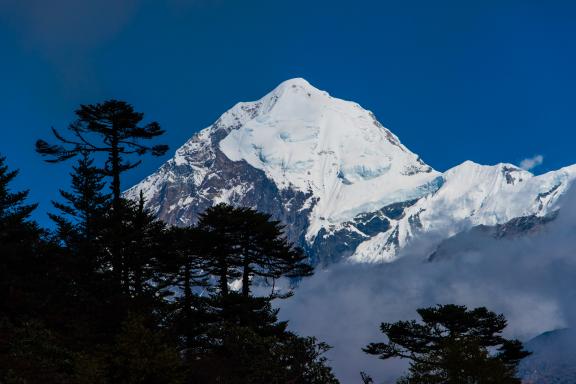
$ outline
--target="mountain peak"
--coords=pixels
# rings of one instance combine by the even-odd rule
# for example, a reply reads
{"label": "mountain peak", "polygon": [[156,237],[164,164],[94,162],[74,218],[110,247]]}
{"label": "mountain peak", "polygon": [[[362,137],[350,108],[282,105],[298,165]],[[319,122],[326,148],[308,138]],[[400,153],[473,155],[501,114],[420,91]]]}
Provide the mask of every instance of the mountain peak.
{"label": "mountain peak", "polygon": [[282,103],[290,105],[294,104],[302,106],[306,104],[310,104],[329,103],[332,98],[328,93],[317,88],[312,85],[306,80],[302,78],[293,78],[284,81],[281,83],[269,93],[260,100],[267,104],[271,104],[272,107],[279,101]]}
{"label": "mountain peak", "polygon": [[317,89],[311,85],[306,79],[298,77],[297,77],[295,78],[288,79],[280,83],[277,88],[286,88],[295,87],[308,88]]}
{"label": "mountain peak", "polygon": [[315,88],[304,79],[296,78],[285,81],[263,98],[247,107],[255,112],[247,118],[240,109],[237,116],[243,115],[242,119],[232,119],[233,127],[219,143],[219,149],[227,158],[235,162],[244,161],[253,167],[262,171],[280,190],[291,189],[310,195],[315,201],[309,235],[314,236],[320,228],[338,224],[364,212],[368,212],[374,208],[406,199],[418,197],[428,189],[419,187],[426,185],[439,175],[399,142],[398,138],[378,122],[373,114],[356,103],[333,97]]}

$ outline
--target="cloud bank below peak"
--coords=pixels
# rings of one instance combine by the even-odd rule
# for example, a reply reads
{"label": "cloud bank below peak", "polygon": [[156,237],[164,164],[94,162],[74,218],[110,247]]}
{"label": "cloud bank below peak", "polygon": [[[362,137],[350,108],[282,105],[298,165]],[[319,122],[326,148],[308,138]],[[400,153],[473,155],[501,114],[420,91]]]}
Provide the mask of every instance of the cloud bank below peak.
{"label": "cloud bank below peak", "polygon": [[313,277],[303,281],[294,298],[281,304],[281,316],[289,320],[292,328],[303,334],[315,335],[334,347],[329,356],[335,371],[343,383],[359,382],[359,371],[366,371],[379,382],[392,381],[405,372],[406,362],[394,361],[385,362],[362,353],[361,348],[370,342],[384,341],[379,329],[379,323],[415,319],[417,308],[439,304],[454,303],[470,307],[485,306],[494,311],[505,314],[510,323],[506,335],[526,341],[546,331],[576,326],[576,311],[573,305],[576,295],[573,277],[576,273],[576,240],[573,235],[576,230],[576,191],[573,187],[563,198],[563,207],[557,219],[547,224],[531,235],[501,239],[496,239],[487,232],[472,231],[460,241],[469,243],[461,245],[448,257],[429,262],[429,243],[435,241],[433,233],[421,238],[403,251],[403,256],[394,263],[382,265],[362,265],[340,264],[316,273]]}

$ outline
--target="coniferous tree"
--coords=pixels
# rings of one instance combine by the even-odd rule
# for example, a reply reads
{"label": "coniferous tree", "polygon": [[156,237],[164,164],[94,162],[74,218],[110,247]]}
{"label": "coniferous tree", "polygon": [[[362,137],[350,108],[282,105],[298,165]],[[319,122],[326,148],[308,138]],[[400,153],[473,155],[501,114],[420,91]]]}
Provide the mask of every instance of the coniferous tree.
{"label": "coniferous tree", "polygon": [[[140,164],[141,160],[133,162],[128,159],[133,155],[151,154],[155,156],[160,156],[166,153],[168,146],[164,145],[145,145],[142,140],[150,140],[162,135],[165,131],[161,129],[159,124],[155,122],[142,125],[143,113],[136,112],[132,106],[124,101],[110,100],[101,103],[90,105],[81,105],[76,112],[77,119],[67,127],[72,137],[66,137],[53,128],[53,133],[60,144],[50,144],[43,140],[37,140],[36,145],[36,151],[40,154],[47,157],[47,162],[62,162],[85,152],[94,154],[103,152],[106,156],[105,165],[100,168],[101,172],[111,179],[113,218],[112,223],[117,234],[121,231],[122,212],[121,179],[121,174]],[[120,239],[116,238],[110,250],[112,257],[112,267],[116,277],[116,282],[119,286],[126,273],[121,267],[127,262],[121,259]]]}
{"label": "coniferous tree", "polygon": [[60,190],[60,194],[63,200],[62,202],[53,202],[54,206],[61,214],[49,214],[50,218],[56,223],[58,236],[70,248],[86,247],[87,245],[96,241],[101,224],[100,222],[110,205],[110,195],[102,192],[105,186],[104,177],[101,171],[93,165],[93,161],[87,152],[83,152],[71,174],[71,191]]}
{"label": "coniferous tree", "polygon": [[154,282],[157,272],[155,268],[158,263],[158,259],[162,258],[167,252],[166,233],[166,225],[145,208],[145,202],[142,192],[137,203],[125,200],[126,210],[122,234],[123,254],[124,265],[122,269],[124,273],[123,281],[126,286],[126,290],[131,296],[140,297],[151,292],[155,293],[160,289]]}
{"label": "coniferous tree", "polygon": [[417,309],[422,321],[401,321],[394,323],[381,323],[381,329],[388,339],[388,343],[371,343],[363,350],[369,354],[375,355],[382,359],[397,358],[409,359],[411,363],[408,375],[398,382],[404,384],[460,384],[464,383],[477,384],[520,384],[521,380],[516,377],[518,364],[531,353],[524,350],[521,342],[504,338],[502,332],[508,323],[503,315],[498,315],[482,307],[470,310],[463,306],[449,304],[427,308]]}
{"label": "coniferous tree", "polygon": [[27,283],[32,283],[24,277],[31,274],[36,267],[40,268],[40,264],[36,266],[28,264],[36,258],[36,252],[41,242],[41,232],[36,223],[29,219],[37,204],[26,204],[25,201],[28,195],[28,191],[12,192],[9,185],[18,176],[18,171],[10,171],[5,163],[5,158],[0,156],[0,313],[10,313],[13,306],[25,305],[14,301],[25,296],[21,290],[26,290]]}
{"label": "coniferous tree", "polygon": [[154,281],[160,271],[157,267],[158,259],[169,253],[171,245],[166,243],[166,225],[151,214],[145,207],[145,202],[142,195],[137,202],[121,199],[122,212],[122,220],[119,225],[115,225],[116,216],[113,210],[107,211],[103,218],[104,228],[99,244],[103,249],[107,259],[105,268],[110,269],[117,268],[122,271],[119,277],[119,290],[127,299],[148,296],[160,291],[161,287],[156,285]]}
{"label": "coniferous tree", "polygon": [[165,132],[156,121],[140,126],[143,119],[144,113],[136,112],[131,105],[123,101],[115,100],[109,100],[104,102],[90,105],[81,105],[76,112],[77,118],[68,128],[73,138],[67,138],[53,128],[53,133],[60,144],[52,145],[43,140],[37,140],[36,145],[37,152],[48,157],[47,162],[59,162],[64,161],[84,152],[95,153],[105,153],[107,157],[106,163],[102,170],[105,175],[112,178],[112,190],[115,209],[120,210],[121,188],[120,178],[122,173],[139,165],[141,161],[131,162],[127,158],[133,154],[142,155],[150,153],[154,156],[164,155],[169,148],[165,145],[158,145],[150,146],[143,144],[141,140],[148,140],[161,136]]}
{"label": "coniferous tree", "polygon": [[64,275],[70,286],[70,292],[66,293],[68,316],[75,319],[69,332],[79,340],[85,338],[85,343],[95,343],[110,340],[111,334],[110,325],[118,321],[113,321],[114,307],[120,305],[116,288],[111,283],[112,278],[109,268],[102,238],[108,223],[103,222],[110,206],[110,195],[102,192],[105,187],[102,173],[94,165],[88,152],[83,152],[71,174],[71,185],[69,190],[60,190],[62,201],[52,203],[59,213],[48,214],[56,225],[56,237],[62,246],[62,251],[66,254]]}
{"label": "coniferous tree", "polygon": [[66,383],[66,361],[70,356],[63,339],[59,333],[47,328],[57,324],[61,326],[65,323],[65,301],[62,297],[68,292],[68,283],[62,273],[64,261],[61,257],[60,248],[46,240],[45,232],[29,217],[37,205],[25,203],[29,191],[12,192],[10,186],[19,172],[8,170],[4,157],[0,157],[0,382],[15,383],[27,382]]}
{"label": "coniferous tree", "polygon": [[157,266],[161,272],[157,284],[170,290],[178,290],[181,294],[175,297],[173,304],[173,323],[177,333],[184,338],[184,355],[187,359],[199,350],[202,346],[201,339],[206,330],[206,326],[211,320],[208,308],[208,296],[210,289],[209,274],[206,270],[207,262],[206,254],[210,243],[205,233],[194,227],[172,227],[167,232],[167,240],[170,246],[162,259],[158,260]]}
{"label": "coniferous tree", "polygon": [[312,275],[314,269],[306,261],[306,256],[302,250],[291,245],[283,235],[283,227],[279,221],[271,220],[271,215],[262,213],[250,208],[236,208],[233,213],[239,216],[240,222],[237,228],[239,243],[239,259],[242,278],[242,293],[245,297],[249,297],[251,281],[254,277],[274,281],[282,277],[293,278],[299,278]]}
{"label": "coniferous tree", "polygon": [[334,377],[331,368],[327,366],[327,360],[323,355],[331,348],[323,343],[319,343],[314,337],[306,338],[287,332],[282,337],[267,335],[263,335],[248,327],[232,327],[227,329],[220,347],[205,354],[204,358],[196,366],[194,378],[200,383],[258,384],[262,383],[279,384],[291,383],[312,384],[337,384],[338,380]]}
{"label": "coniferous tree", "polygon": [[153,324],[149,324],[146,317],[132,314],[123,322],[121,330],[114,343],[106,355],[105,362],[108,374],[108,382],[116,384],[177,384],[184,383],[184,370],[175,342],[165,330]]}
{"label": "coniferous tree", "polygon": [[278,309],[272,308],[272,301],[281,295],[254,296],[251,286],[283,277],[309,276],[311,268],[304,264],[304,255],[283,238],[281,225],[252,210],[221,205],[205,212],[198,227],[169,229],[144,208],[144,197],[137,202],[119,199],[120,209],[114,209],[111,198],[103,192],[105,174],[90,159],[90,151],[80,151],[82,155],[72,173],[72,186],[61,194],[62,200],[53,204],[59,212],[49,215],[57,225],[55,236],[49,237],[29,217],[35,206],[25,204],[26,192],[11,193],[8,185],[15,177],[0,160],[0,380],[7,383],[43,382],[48,383],[155,383],[175,384],[180,383],[337,383],[323,355],[329,347],[313,338],[304,338],[287,331],[287,322],[278,320]]}
{"label": "coniferous tree", "polygon": [[212,236],[217,241],[212,248],[212,261],[209,267],[210,272],[219,278],[220,286],[220,291],[225,297],[229,292],[228,286],[232,280],[241,278],[242,286],[241,294],[247,298],[250,294],[250,287],[254,277],[264,278],[263,282],[274,281],[282,277],[295,278],[311,276],[313,269],[306,261],[306,257],[302,250],[291,245],[283,235],[283,227],[280,222],[271,220],[271,215],[258,212],[250,208],[237,208],[224,204],[218,204],[200,215],[199,228]]}
{"label": "coniferous tree", "polygon": [[230,290],[228,285],[241,276],[237,266],[240,264],[239,251],[238,228],[241,223],[233,207],[224,204],[220,204],[209,208],[199,216],[198,228],[206,235],[205,241],[210,242],[208,246],[207,256],[209,261],[205,266],[207,271],[218,279],[218,288],[220,295],[227,296]]}
{"label": "coniferous tree", "polygon": [[[311,267],[303,263],[304,255],[287,243],[282,235],[281,228],[278,222],[271,221],[269,216],[247,208],[237,208],[224,204],[219,204],[206,210],[200,217],[198,228],[203,234],[207,247],[205,270],[214,276],[218,281],[216,295],[211,295],[209,301],[215,321],[214,327],[223,331],[231,327],[247,327],[263,335],[282,335],[286,328],[286,322],[278,322],[277,316],[278,310],[272,308],[271,301],[281,296],[273,294],[262,297],[251,296],[250,286],[254,276],[275,279],[284,276],[293,276],[298,270],[304,275],[311,275]],[[229,286],[242,281],[242,290],[238,292]],[[267,282],[262,279],[261,284]]]}
{"label": "coniferous tree", "polygon": [[[267,215],[248,208],[237,208],[224,204],[219,204],[206,210],[200,217],[197,230],[199,234],[198,241],[204,243],[204,248],[199,253],[204,253],[203,270],[211,274],[217,281],[215,289],[209,297],[206,330],[204,347],[196,358],[189,361],[194,382],[223,383],[337,383],[323,356],[328,347],[312,338],[302,338],[287,331],[287,321],[278,321],[278,309],[273,309],[272,302],[276,298],[289,296],[274,294],[255,297],[250,287],[254,284],[262,285],[283,277],[292,278],[312,275],[312,268],[304,262],[305,256],[302,251],[294,247],[284,238],[281,225]],[[238,281],[242,283],[241,289],[237,287]]]}

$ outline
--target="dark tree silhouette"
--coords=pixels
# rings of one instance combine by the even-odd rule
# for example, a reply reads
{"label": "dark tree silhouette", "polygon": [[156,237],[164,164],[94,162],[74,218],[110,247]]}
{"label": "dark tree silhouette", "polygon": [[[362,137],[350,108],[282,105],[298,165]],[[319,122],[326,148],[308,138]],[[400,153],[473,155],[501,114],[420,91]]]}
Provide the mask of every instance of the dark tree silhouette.
{"label": "dark tree silhouette", "polygon": [[507,324],[505,317],[494,313],[483,307],[469,310],[464,306],[450,304],[427,308],[417,309],[422,321],[401,321],[394,323],[381,323],[381,329],[388,339],[388,343],[371,343],[363,350],[367,353],[377,356],[382,359],[397,358],[409,359],[411,362],[409,374],[398,383],[443,383],[447,384],[478,383],[520,384],[521,380],[516,378],[518,363],[531,353],[524,350],[521,342],[504,338],[502,332]]}
{"label": "dark tree silhouette", "polygon": [[208,246],[211,242],[207,238],[207,234],[194,227],[171,227],[166,234],[166,238],[169,245],[162,258],[158,260],[157,268],[163,272],[158,277],[157,283],[159,287],[164,287],[170,291],[177,289],[182,293],[174,299],[174,321],[177,332],[184,337],[184,356],[189,357],[197,346],[195,342],[205,330],[205,325],[210,317],[207,313],[208,303],[207,297],[210,290],[209,274],[206,270]]}
{"label": "dark tree silhouette", "polygon": [[62,202],[53,202],[54,207],[58,210],[60,214],[49,213],[49,217],[56,223],[59,237],[69,247],[77,247],[81,244],[86,246],[95,241],[97,236],[99,223],[109,207],[110,195],[101,192],[105,186],[102,172],[93,165],[93,161],[87,152],[83,152],[71,174],[71,191],[60,190],[60,194],[63,200]]}
{"label": "dark tree silhouette", "polygon": [[136,203],[124,200],[127,210],[123,223],[122,231],[123,257],[124,262],[123,269],[124,273],[123,280],[126,285],[126,290],[132,296],[141,297],[147,291],[157,292],[159,288],[153,281],[157,273],[155,269],[159,259],[166,253],[167,248],[165,239],[166,225],[145,208],[145,201],[141,192],[139,201]]}
{"label": "dark tree silhouette", "polygon": [[[30,191],[11,192],[9,185],[18,175],[18,170],[10,171],[5,163],[5,157],[0,156],[0,229],[4,231],[13,228],[28,227],[31,223],[29,220],[31,214],[36,208],[38,204],[24,204],[29,192]],[[1,244],[5,244],[9,240],[6,232],[0,232],[4,237],[0,238]]]}
{"label": "dark tree silhouette", "polygon": [[[115,100],[109,100],[102,103],[90,105],[81,105],[76,112],[77,119],[67,127],[72,137],[66,137],[52,127],[52,131],[59,144],[50,144],[43,140],[37,140],[36,145],[36,151],[43,156],[47,157],[47,162],[55,163],[65,161],[82,153],[103,153],[107,156],[105,164],[99,169],[104,175],[111,178],[112,202],[113,213],[111,222],[116,234],[121,231],[122,214],[121,177],[122,173],[135,167],[140,164],[141,160],[133,162],[129,160],[132,154],[140,156],[147,154],[158,156],[165,154],[168,149],[168,145],[146,145],[142,141],[153,139],[165,133],[156,121],[141,126],[144,114],[136,111],[131,105],[123,101]],[[126,262],[122,257],[120,247],[120,239],[116,236],[110,248],[113,263],[112,267],[118,285],[122,285],[121,281],[127,273],[121,269]]]}
{"label": "dark tree silhouette", "polygon": [[260,277],[273,282],[281,277],[296,278],[311,276],[314,269],[306,262],[307,258],[303,251],[288,242],[283,233],[284,226],[280,222],[271,219],[271,215],[262,213],[250,208],[236,208],[235,212],[239,217],[240,221],[238,229],[240,267],[242,276],[242,293],[245,297],[249,296],[251,282],[254,277]]}
{"label": "dark tree silhouette", "polygon": [[306,261],[306,256],[301,249],[295,247],[286,240],[283,233],[283,226],[277,221],[272,220],[270,215],[258,212],[250,208],[237,208],[224,204],[220,204],[206,210],[200,217],[199,228],[212,236],[215,240],[211,262],[208,268],[214,275],[218,276],[220,283],[220,292],[224,295],[228,295],[228,284],[232,279],[241,278],[242,284],[242,295],[246,297],[250,296],[250,287],[254,277],[259,277],[274,285],[275,280],[282,277],[293,278],[299,278],[312,275],[313,269]]}
{"label": "dark tree silhouette", "polygon": [[[80,143],[65,140],[61,147],[40,144],[55,162],[79,155],[78,164],[73,168],[71,188],[61,191],[61,199],[53,204],[57,211],[49,215],[58,227],[53,232],[42,230],[29,216],[36,206],[25,203],[27,192],[11,192],[9,185],[18,172],[8,170],[0,157],[0,382],[61,384],[84,383],[247,383],[277,383],[330,384],[337,383],[324,355],[329,346],[310,337],[301,337],[287,330],[287,322],[278,320],[278,310],[271,305],[274,299],[289,296],[276,294],[255,296],[250,288],[282,278],[296,278],[310,275],[313,269],[306,264],[304,254],[284,239],[282,226],[267,215],[252,210],[221,205],[210,209],[201,216],[199,226],[190,228],[169,228],[145,209],[143,196],[136,202],[119,198],[115,209],[112,197],[103,192],[110,165],[96,167],[91,159],[98,150],[83,142],[86,137],[77,136]],[[241,291],[230,283],[244,282]],[[71,146],[72,153],[65,153],[65,146]]]}
{"label": "dark tree silhouette", "polygon": [[21,291],[28,288],[26,284],[31,283],[24,277],[31,275],[36,267],[40,268],[40,265],[29,265],[30,261],[34,260],[37,249],[40,245],[41,232],[36,223],[30,220],[30,215],[38,205],[34,204],[25,204],[28,195],[28,191],[11,192],[10,183],[18,176],[18,171],[10,171],[5,162],[5,158],[0,156],[0,314],[9,313],[13,307],[24,305],[20,300],[26,296]]}
{"label": "dark tree silhouette", "polygon": [[60,144],[50,144],[43,140],[37,140],[36,145],[36,151],[40,154],[47,157],[47,162],[59,162],[67,160],[83,152],[97,153],[101,152],[107,154],[107,159],[103,171],[105,175],[112,178],[112,190],[115,209],[120,209],[121,187],[120,177],[122,173],[139,165],[141,161],[132,162],[127,159],[133,154],[139,155],[150,154],[154,156],[163,156],[168,149],[168,145],[155,145],[151,146],[143,144],[141,140],[148,140],[153,139],[165,133],[157,122],[140,125],[144,117],[143,113],[136,112],[132,106],[126,102],[112,99],[104,102],[90,105],[81,105],[76,112],[77,119],[67,127],[73,136],[69,139],[52,127],[52,132]]}
{"label": "dark tree silhouette", "polygon": [[227,296],[229,293],[229,283],[241,275],[237,268],[240,263],[238,251],[239,242],[238,235],[238,228],[240,221],[233,207],[224,204],[220,204],[209,208],[200,215],[198,227],[206,236],[205,241],[210,243],[207,248],[208,263],[206,265],[206,270],[212,275],[218,277],[218,285],[219,291],[222,296]]}

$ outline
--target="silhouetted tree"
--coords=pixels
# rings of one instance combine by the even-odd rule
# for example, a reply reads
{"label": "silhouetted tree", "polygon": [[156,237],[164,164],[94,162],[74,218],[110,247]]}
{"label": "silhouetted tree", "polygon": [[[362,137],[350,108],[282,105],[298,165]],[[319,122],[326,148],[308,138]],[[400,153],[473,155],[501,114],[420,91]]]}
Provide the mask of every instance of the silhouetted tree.
{"label": "silhouetted tree", "polygon": [[41,244],[41,238],[42,232],[34,221],[29,219],[37,204],[26,204],[25,201],[28,195],[28,191],[12,192],[9,185],[18,176],[18,171],[10,171],[5,163],[5,158],[0,156],[0,313],[6,314],[16,307],[24,305],[23,300],[27,297],[26,293],[34,282],[27,279],[40,265],[29,264],[37,259],[37,251]]}
{"label": "silhouetted tree", "polygon": [[226,328],[221,345],[205,353],[202,360],[192,364],[194,368],[193,377],[198,383],[217,383],[258,384],[262,383],[279,384],[293,383],[304,384],[335,384],[339,383],[327,365],[327,360],[323,355],[331,348],[324,343],[320,343],[314,338],[303,338],[289,332],[284,333],[281,337],[269,335],[263,335],[248,327],[237,326]]}
{"label": "silhouetted tree", "polygon": [[208,296],[210,289],[209,274],[206,270],[207,262],[206,253],[211,242],[207,237],[209,235],[194,227],[172,227],[167,232],[167,241],[170,245],[162,258],[158,260],[157,266],[161,272],[156,282],[160,287],[164,287],[169,290],[178,290],[181,294],[175,297],[173,303],[173,320],[176,330],[184,339],[184,353],[186,357],[190,356],[196,348],[200,348],[199,339],[206,330],[206,326],[210,321],[211,317],[208,308]]}
{"label": "silhouetted tree", "polygon": [[123,270],[125,274],[124,279],[127,289],[131,295],[138,296],[142,296],[146,290],[150,290],[157,291],[157,287],[153,280],[156,274],[155,267],[157,263],[157,259],[167,252],[165,237],[166,228],[165,223],[159,220],[150,212],[145,207],[145,201],[141,192],[139,201],[135,204],[126,200],[126,204],[129,208],[124,221],[125,230],[122,234],[123,249],[124,255],[123,259],[124,263]]}
{"label": "silhouetted tree", "polygon": [[73,334],[75,338],[87,343],[96,343],[109,340],[119,327],[118,308],[124,307],[110,270],[109,257],[103,238],[110,224],[105,219],[110,207],[110,195],[102,192],[105,186],[102,173],[95,167],[87,152],[83,152],[71,174],[71,185],[69,190],[60,190],[62,201],[52,203],[59,213],[50,213],[49,217],[56,223],[56,238],[62,246],[61,251],[66,254],[64,265],[63,278],[69,282],[69,291],[64,296],[67,301],[66,308],[68,316],[75,320],[69,322],[72,329],[67,330],[67,334]]}
{"label": "silhouetted tree", "polygon": [[271,219],[271,215],[262,213],[250,208],[235,208],[233,214],[239,216],[240,223],[237,228],[239,244],[238,252],[242,277],[242,293],[245,297],[249,296],[251,282],[254,277],[274,281],[282,277],[291,278],[299,278],[312,275],[314,269],[306,262],[307,258],[303,251],[288,242],[283,233],[284,226],[280,222]]}
{"label": "silhouetted tree", "polygon": [[250,286],[254,277],[263,278],[262,282],[270,280],[274,281],[282,277],[295,278],[310,276],[314,270],[306,261],[306,257],[302,250],[291,245],[283,235],[283,226],[277,221],[272,221],[270,215],[258,212],[250,208],[237,208],[224,204],[219,204],[208,209],[200,215],[199,228],[210,235],[216,240],[211,253],[212,260],[208,268],[210,272],[219,278],[221,294],[225,296],[229,292],[228,285],[232,280],[241,278],[242,286],[241,294],[248,298],[250,291]]}
{"label": "silhouetted tree", "polygon": [[[305,256],[301,250],[294,247],[284,238],[282,225],[267,215],[248,208],[236,208],[226,204],[219,204],[206,210],[200,217],[197,230],[198,242],[204,244],[202,249],[196,245],[196,251],[202,260],[201,270],[207,272],[217,280],[217,285],[206,302],[208,306],[206,329],[203,345],[196,358],[189,361],[193,377],[197,382],[222,383],[337,383],[322,355],[329,347],[313,339],[301,338],[287,331],[287,321],[278,321],[278,309],[273,308],[272,301],[276,298],[289,296],[273,294],[259,297],[252,295],[251,287],[254,283],[262,285],[283,277],[292,278],[312,275],[312,267],[305,263]],[[242,289],[230,288],[242,281]]]}
{"label": "silhouetted tree", "polygon": [[99,223],[109,207],[110,195],[101,192],[105,186],[102,172],[93,165],[93,161],[85,151],[71,172],[71,191],[59,190],[64,202],[53,202],[54,207],[58,210],[59,214],[49,214],[50,218],[56,223],[59,237],[68,247],[75,248],[88,246],[97,240],[98,230],[102,223]]}
{"label": "silhouetted tree", "polygon": [[66,267],[59,247],[47,240],[45,234],[30,217],[37,204],[26,204],[28,191],[12,192],[10,186],[19,172],[8,170],[4,157],[0,157],[0,382],[5,383],[40,382],[53,383],[66,383],[66,360],[70,355],[59,332],[50,330],[48,326],[58,325],[61,329],[66,327],[65,296],[69,291],[69,284],[62,272]]}
{"label": "silhouetted tree", "polygon": [[241,276],[237,266],[240,264],[239,251],[238,227],[241,223],[232,206],[221,204],[209,208],[199,216],[198,228],[206,235],[205,241],[210,243],[207,248],[207,252],[208,262],[205,267],[208,272],[218,278],[218,285],[219,291],[222,296],[227,296],[229,292],[229,284],[235,279]]}
{"label": "silhouetted tree", "polygon": [[399,383],[431,383],[460,384],[464,383],[479,384],[490,383],[509,384],[520,384],[521,380],[516,377],[518,364],[529,354],[518,340],[510,340],[502,337],[502,332],[507,324],[505,317],[494,313],[483,307],[469,310],[464,306],[450,304],[416,310],[423,321],[401,321],[394,323],[381,323],[381,329],[388,339],[388,343],[371,343],[363,350],[382,359],[397,358],[409,359],[411,362],[409,375],[400,380]]}
{"label": "silhouetted tree", "polygon": [[115,100],[109,100],[104,102],[90,105],[81,105],[76,112],[77,118],[67,129],[72,133],[72,138],[67,138],[53,128],[53,133],[60,144],[52,145],[43,140],[37,140],[36,145],[37,152],[48,157],[47,162],[59,162],[64,161],[84,152],[97,153],[102,152],[107,154],[107,161],[103,170],[104,174],[112,178],[112,189],[115,209],[120,209],[121,187],[120,178],[122,173],[139,165],[141,161],[131,162],[127,158],[132,154],[142,155],[150,153],[154,156],[163,156],[169,148],[165,145],[156,145],[150,146],[143,144],[141,140],[147,140],[155,138],[165,133],[157,122],[140,125],[143,119],[143,113],[136,112],[131,105],[123,101]]}
{"label": "silhouetted tree", "polygon": [[130,315],[123,324],[116,341],[108,351],[106,358],[108,377],[109,383],[128,384],[178,384],[184,382],[184,370],[175,342],[165,330],[156,326],[147,324],[146,318],[136,315]]}
{"label": "silhouetted tree", "polygon": [[[156,121],[141,126],[144,113],[136,112],[131,105],[123,101],[109,100],[102,103],[90,105],[81,105],[76,112],[77,119],[67,127],[72,137],[66,137],[53,128],[53,133],[60,144],[50,144],[43,140],[37,140],[36,145],[36,151],[40,154],[47,157],[47,162],[62,162],[82,153],[103,153],[107,155],[106,163],[101,169],[102,173],[111,178],[113,221],[116,231],[119,232],[122,219],[121,178],[122,173],[139,165],[141,161],[130,162],[130,155],[138,155],[151,154],[155,156],[162,156],[168,149],[168,145],[146,145],[141,141],[156,138],[165,132]],[[121,269],[125,261],[121,259],[118,238],[110,250],[113,257],[113,267],[118,285],[126,272]]]}
{"label": "silhouetted tree", "polygon": [[[219,205],[202,214],[198,227],[169,228],[146,209],[143,194],[137,202],[122,199],[114,185],[111,197],[103,192],[105,177],[115,172],[110,159],[105,167],[96,167],[91,157],[102,148],[90,144],[84,133],[102,134],[100,125],[87,123],[91,115],[85,110],[80,116],[86,125],[72,124],[77,143],[55,133],[63,142],[61,147],[39,143],[39,151],[58,162],[81,154],[72,174],[71,188],[61,191],[61,200],[53,203],[57,211],[49,215],[56,224],[54,233],[40,229],[29,217],[35,206],[24,203],[28,192],[10,192],[9,184],[17,174],[9,171],[0,157],[0,383],[95,384],[264,383],[337,384],[324,356],[329,347],[313,338],[303,338],[287,330],[287,321],[278,321],[278,310],[272,306],[273,299],[288,296],[277,294],[254,296],[251,287],[281,278],[296,278],[310,275],[313,269],[306,264],[304,254],[285,239],[282,226],[268,216],[249,209]],[[119,149],[121,159],[126,153]]]}
{"label": "silhouetted tree", "polygon": [[163,273],[157,267],[158,259],[169,253],[172,245],[167,243],[166,234],[166,225],[145,208],[145,202],[142,195],[137,202],[121,199],[122,212],[122,220],[119,225],[115,225],[116,218],[113,210],[107,211],[103,218],[104,226],[103,232],[99,243],[107,256],[107,268],[117,268],[122,272],[119,277],[119,288],[126,298],[143,298],[161,290],[154,281],[158,273]]}

